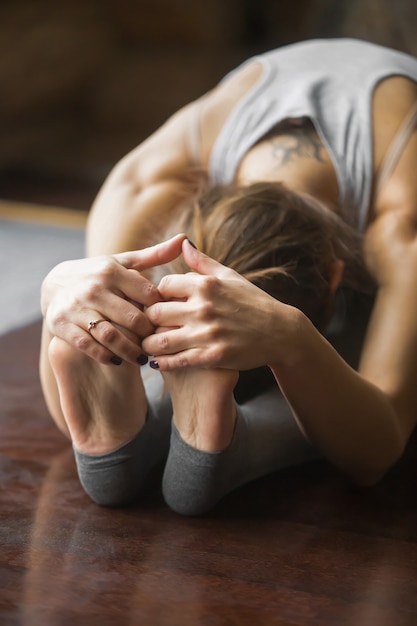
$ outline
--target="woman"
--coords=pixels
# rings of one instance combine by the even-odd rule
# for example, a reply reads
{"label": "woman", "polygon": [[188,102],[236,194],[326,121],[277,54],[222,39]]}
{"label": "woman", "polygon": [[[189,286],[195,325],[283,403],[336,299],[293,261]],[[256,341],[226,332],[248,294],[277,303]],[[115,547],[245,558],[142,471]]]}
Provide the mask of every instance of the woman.
{"label": "woman", "polygon": [[[211,508],[223,495],[240,484],[278,468],[322,454],[361,485],[374,484],[400,458],[416,422],[414,379],[417,373],[417,182],[414,174],[417,161],[417,61],[406,55],[357,40],[323,40],[295,44],[249,60],[202,98],[184,108],[115,167],[98,196],[88,221],[88,259],[58,265],[44,281],[41,301],[45,318],[40,371],[48,405],[57,424],[73,441],[81,481],[91,497],[101,504],[122,504],[137,498],[150,470],[168,454],[162,483],[168,505],[181,513],[201,513]],[[357,371],[324,338],[339,286],[368,291],[368,273],[377,286],[375,301]],[[261,384],[240,403],[234,394],[240,372],[265,367],[273,374],[273,384]],[[180,232],[184,223],[188,237],[196,237],[197,250],[182,234],[151,247],[168,230]],[[137,367],[151,355],[150,367],[162,373],[143,381]],[[189,273],[179,274],[170,266],[181,254]],[[358,233],[362,235],[366,272],[357,256]],[[210,188],[194,211],[191,204],[204,185]],[[254,250],[245,256],[256,226],[258,239]],[[160,282],[155,267],[168,265]],[[251,206],[252,219],[244,223]]]}

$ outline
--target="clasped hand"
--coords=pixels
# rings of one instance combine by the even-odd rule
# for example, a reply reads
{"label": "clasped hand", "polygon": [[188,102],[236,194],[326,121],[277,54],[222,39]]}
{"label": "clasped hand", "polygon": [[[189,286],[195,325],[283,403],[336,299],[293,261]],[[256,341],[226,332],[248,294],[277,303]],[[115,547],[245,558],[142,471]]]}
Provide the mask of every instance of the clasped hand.
{"label": "clasped hand", "polygon": [[169,262],[180,254],[184,235],[178,235],[165,242],[139,251],[122,253],[111,256],[96,257],[64,262],[56,266],[47,276],[42,284],[41,304],[46,326],[52,335],[59,337],[91,358],[102,364],[112,363],[119,364],[123,361],[134,364],[144,364],[147,358],[140,346],[142,339],[154,331],[154,327],[144,312],[145,308],[155,303],[161,299],[158,289],[140,273],[150,268]]}
{"label": "clasped hand", "polygon": [[239,274],[194,249],[186,239],[182,246],[183,258],[193,272],[183,275],[166,275],[157,286],[162,299],[147,308],[146,315],[157,331],[144,339],[142,346],[147,353],[156,357],[150,363],[163,371],[187,367],[208,368],[225,368],[235,370],[251,369],[279,360],[279,355],[284,353],[288,343],[287,322],[295,309],[280,302],[248,281]]}
{"label": "clasped hand", "polygon": [[[61,263],[49,273],[44,282],[42,290],[42,309],[49,331],[100,363],[145,363],[148,355],[152,356],[153,365],[164,371],[187,367],[209,368],[248,369],[267,364],[285,335],[283,324],[277,324],[287,307],[253,285],[237,273],[194,249],[182,234],[167,241],[139,251],[122,253],[107,257],[96,257]],[[157,288],[140,273],[174,259],[182,253],[191,272],[184,275],[168,275],[163,278]]]}

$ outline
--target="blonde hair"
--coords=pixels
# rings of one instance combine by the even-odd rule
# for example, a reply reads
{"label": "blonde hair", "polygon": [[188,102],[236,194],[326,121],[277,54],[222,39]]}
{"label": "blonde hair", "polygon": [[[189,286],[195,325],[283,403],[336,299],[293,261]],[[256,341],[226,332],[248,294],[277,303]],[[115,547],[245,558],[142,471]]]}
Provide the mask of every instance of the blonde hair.
{"label": "blonde hair", "polygon": [[[277,299],[301,309],[317,327],[321,327],[328,321],[331,296],[329,283],[332,265],[338,260],[343,261],[345,267],[341,286],[365,293],[372,293],[373,285],[363,263],[361,236],[334,213],[309,196],[291,191],[279,183],[260,182],[247,186],[212,187],[200,195],[195,202],[184,208],[178,221],[171,225],[165,235],[184,231],[201,251],[223,264],[233,269]],[[164,273],[183,273],[190,270],[180,257],[164,268]]]}

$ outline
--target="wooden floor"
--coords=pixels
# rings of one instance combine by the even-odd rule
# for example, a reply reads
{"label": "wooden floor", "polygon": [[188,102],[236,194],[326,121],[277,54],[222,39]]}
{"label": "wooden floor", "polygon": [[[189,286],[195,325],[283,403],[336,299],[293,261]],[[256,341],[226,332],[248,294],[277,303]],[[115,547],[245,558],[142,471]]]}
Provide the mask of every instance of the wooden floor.
{"label": "wooden floor", "polygon": [[40,324],[35,324],[0,338],[0,624],[4,626],[128,626],[237,626],[416,626],[417,620],[417,443],[414,439],[403,461],[377,489],[356,490],[323,462],[316,462],[260,480],[225,499],[215,512],[205,518],[183,518],[169,511],[162,501],[157,481],[139,506],[124,510],[101,509],[90,502],[79,486],[69,445],[51,424],[41,394],[37,371]]}

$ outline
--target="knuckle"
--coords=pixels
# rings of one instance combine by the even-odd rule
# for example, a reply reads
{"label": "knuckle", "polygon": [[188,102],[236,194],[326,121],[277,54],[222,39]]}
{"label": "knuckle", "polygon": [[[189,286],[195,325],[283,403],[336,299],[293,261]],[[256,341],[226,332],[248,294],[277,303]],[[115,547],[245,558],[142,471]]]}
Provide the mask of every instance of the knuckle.
{"label": "knuckle", "polygon": [[160,352],[163,353],[169,351],[170,343],[168,336],[164,333],[160,333],[162,334],[156,335],[156,337],[159,349]]}
{"label": "knuckle", "polygon": [[80,336],[76,336],[74,340],[74,344],[77,349],[82,352],[87,352],[88,350],[91,346],[94,340],[88,336],[84,335],[78,335]]}
{"label": "knuckle", "polygon": [[145,281],[142,286],[143,293],[145,297],[149,300],[158,300],[159,298],[159,293],[157,287],[150,282],[149,281]]}
{"label": "knuckle", "polygon": [[205,335],[206,342],[210,345],[215,344],[213,343],[218,343],[220,339],[222,334],[222,330],[219,325],[215,324],[211,324],[210,326],[206,328]]}
{"label": "knuckle", "polygon": [[101,341],[105,343],[112,343],[116,338],[118,334],[118,331],[110,324],[104,324],[102,325],[101,334]]}
{"label": "knuckle", "polygon": [[185,369],[191,366],[188,359],[184,354],[180,353],[180,354],[175,355],[175,357],[166,360],[163,364],[163,373],[168,372],[174,372],[170,375],[175,377],[175,371],[181,369]]}
{"label": "knuckle", "polygon": [[103,288],[103,284],[99,281],[95,280],[90,282],[86,290],[86,294],[87,298],[94,300],[96,299],[98,295],[102,292]]}
{"label": "knuckle", "polygon": [[200,305],[199,309],[198,316],[200,320],[212,320],[215,314],[215,308],[212,302],[210,301],[204,300]]}
{"label": "knuckle", "polygon": [[217,277],[213,276],[203,276],[201,283],[201,293],[208,296],[212,296],[219,292],[220,285],[220,281]]}
{"label": "knuckle", "polygon": [[147,311],[147,316],[150,321],[157,326],[158,325],[161,318],[161,307],[160,303],[154,303]]}
{"label": "knuckle", "polygon": [[137,309],[133,308],[127,312],[126,317],[126,321],[129,327],[135,327],[139,325],[143,318],[143,313]]}
{"label": "knuckle", "polygon": [[75,297],[76,303],[80,304],[84,302],[94,301],[100,294],[103,290],[103,283],[98,276],[93,277],[95,278],[90,278],[85,285],[81,287],[79,293]]}
{"label": "knuckle", "polygon": [[111,256],[105,256],[100,259],[98,267],[98,273],[101,278],[105,280],[109,280],[113,279],[118,268],[118,265]]}
{"label": "knuckle", "polygon": [[168,273],[161,278],[161,279],[158,286],[159,291],[163,291],[168,288],[171,283],[172,282],[171,277]]}
{"label": "knuckle", "polygon": [[145,304],[151,304],[156,301],[159,300],[159,296],[157,288],[150,282],[145,280],[141,285],[141,289],[142,293],[141,298]]}
{"label": "knuckle", "polygon": [[220,344],[214,344],[216,345],[211,345],[206,354],[207,358],[207,362],[208,362],[212,365],[217,365],[223,362],[225,358],[225,351],[224,347]]}
{"label": "knuckle", "polygon": [[49,316],[48,314],[48,322],[50,322],[54,328],[61,328],[66,324],[66,320],[65,315],[61,312],[54,312]]}
{"label": "knuckle", "polygon": [[177,357],[176,362],[176,366],[179,368],[186,368],[189,366],[189,362],[186,356],[182,354],[179,354]]}

